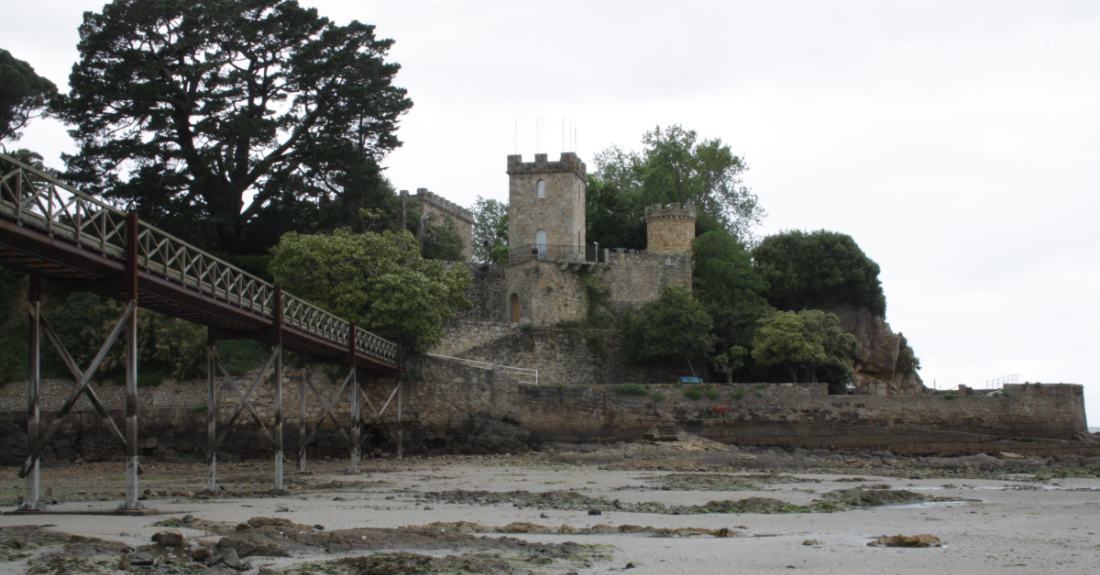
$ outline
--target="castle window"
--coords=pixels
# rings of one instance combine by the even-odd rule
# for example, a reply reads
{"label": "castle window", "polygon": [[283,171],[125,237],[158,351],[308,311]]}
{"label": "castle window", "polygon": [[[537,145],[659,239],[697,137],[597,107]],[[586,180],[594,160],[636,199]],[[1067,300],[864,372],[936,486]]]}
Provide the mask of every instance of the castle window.
{"label": "castle window", "polygon": [[545,230],[539,229],[536,233],[535,241],[538,259],[543,260],[547,259],[547,234]]}
{"label": "castle window", "polygon": [[545,198],[546,185],[545,181],[540,179],[537,183],[537,198]]}

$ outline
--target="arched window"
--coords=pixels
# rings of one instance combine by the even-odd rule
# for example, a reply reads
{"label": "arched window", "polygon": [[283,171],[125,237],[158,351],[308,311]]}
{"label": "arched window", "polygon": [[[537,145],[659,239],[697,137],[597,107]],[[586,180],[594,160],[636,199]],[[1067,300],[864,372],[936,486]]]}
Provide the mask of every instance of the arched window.
{"label": "arched window", "polygon": [[520,323],[520,304],[519,299],[517,294],[513,293],[510,298],[510,315],[511,323]]}
{"label": "arched window", "polygon": [[537,183],[537,198],[545,198],[546,186],[545,181],[540,179]]}
{"label": "arched window", "polygon": [[539,229],[536,233],[535,243],[538,254],[538,259],[543,260],[547,259],[547,234],[545,230]]}

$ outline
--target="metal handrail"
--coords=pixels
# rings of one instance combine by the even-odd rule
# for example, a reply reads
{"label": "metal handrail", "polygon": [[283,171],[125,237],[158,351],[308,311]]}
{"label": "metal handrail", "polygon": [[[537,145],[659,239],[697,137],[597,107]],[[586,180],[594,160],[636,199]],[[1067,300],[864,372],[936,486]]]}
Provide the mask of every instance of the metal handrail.
{"label": "metal handrail", "polygon": [[509,263],[519,263],[536,260],[547,261],[592,262],[598,262],[598,250],[596,246],[559,245],[539,244],[529,244],[509,250]]}
{"label": "metal handrail", "polygon": [[[63,183],[48,173],[25,164],[5,154],[0,155],[0,217],[116,261],[125,261],[126,212]],[[156,227],[138,220],[138,269],[267,318],[274,318],[273,306],[275,286]],[[350,322],[290,294],[283,293],[283,324],[345,348],[349,345]],[[356,328],[355,349],[366,355],[394,365],[397,361],[397,345],[368,331]]]}

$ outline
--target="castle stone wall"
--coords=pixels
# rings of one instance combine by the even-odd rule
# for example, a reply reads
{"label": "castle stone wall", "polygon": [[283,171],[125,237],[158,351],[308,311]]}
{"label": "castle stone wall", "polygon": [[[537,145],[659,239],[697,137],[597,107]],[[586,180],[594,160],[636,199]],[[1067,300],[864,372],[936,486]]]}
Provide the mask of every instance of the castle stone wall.
{"label": "castle stone wall", "polygon": [[657,299],[662,286],[677,286],[691,289],[692,275],[692,263],[690,254],[659,254],[651,252],[631,252],[623,250],[609,250],[607,264],[595,267],[595,272],[600,279],[602,288],[608,291],[608,303],[617,311],[624,309],[636,310],[646,303]]}
{"label": "castle stone wall", "polygon": [[468,262],[472,260],[473,251],[472,242],[474,215],[471,211],[448,200],[424,188],[418,188],[415,199],[419,201],[422,207],[422,213],[427,214],[439,215],[451,219],[463,241],[463,261]]}
{"label": "castle stone wall", "polygon": [[512,294],[516,294],[520,303],[519,323],[537,326],[546,326],[565,321],[575,321],[583,318],[586,307],[586,302],[578,272],[568,269],[561,269],[562,265],[556,262],[532,260],[524,263],[509,265],[506,271],[506,290],[509,301]]}
{"label": "castle stone wall", "polygon": [[[585,246],[585,200],[586,166],[574,153],[563,153],[558,162],[548,162],[546,154],[536,154],[534,162],[524,163],[519,155],[508,156],[507,172],[509,176],[509,246],[513,249],[536,243],[536,232],[540,229],[547,231],[547,245]],[[537,184],[538,180],[545,180],[546,186],[544,198],[537,198]]]}

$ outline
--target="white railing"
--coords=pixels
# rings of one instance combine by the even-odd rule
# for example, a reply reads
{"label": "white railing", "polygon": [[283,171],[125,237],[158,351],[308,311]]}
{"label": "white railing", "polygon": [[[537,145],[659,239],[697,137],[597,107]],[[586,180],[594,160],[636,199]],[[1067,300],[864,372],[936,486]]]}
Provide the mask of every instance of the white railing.
{"label": "white railing", "polygon": [[[431,357],[455,361],[481,369],[490,370],[494,370],[517,377],[517,383],[538,385],[538,370],[499,365],[487,362],[428,353],[424,355]],[[526,382],[520,378],[527,378]]]}

